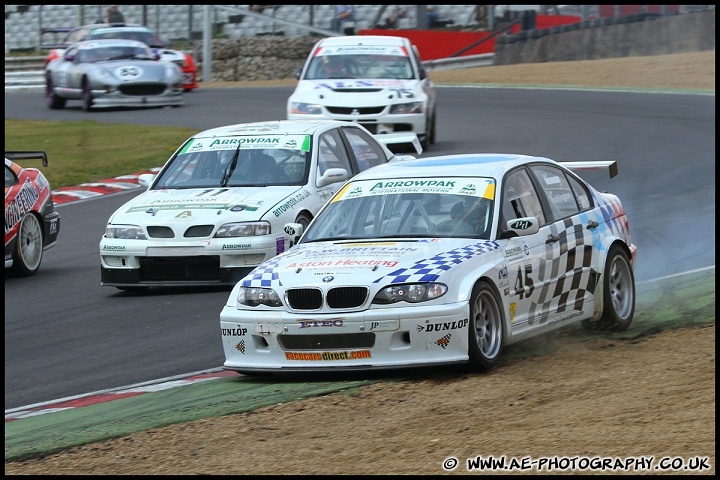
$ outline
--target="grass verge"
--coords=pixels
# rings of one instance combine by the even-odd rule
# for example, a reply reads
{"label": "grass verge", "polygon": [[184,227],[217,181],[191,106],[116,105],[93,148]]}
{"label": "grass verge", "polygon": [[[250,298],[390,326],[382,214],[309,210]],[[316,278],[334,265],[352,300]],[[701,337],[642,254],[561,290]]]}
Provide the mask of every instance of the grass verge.
{"label": "grass verge", "polygon": [[49,164],[47,168],[27,162],[21,165],[31,167],[40,167],[53,189],[68,187],[148,170],[163,165],[180,145],[199,130],[186,127],[151,127],[136,125],[101,123],[90,120],[63,122],[5,119],[5,150],[44,150],[48,155]]}

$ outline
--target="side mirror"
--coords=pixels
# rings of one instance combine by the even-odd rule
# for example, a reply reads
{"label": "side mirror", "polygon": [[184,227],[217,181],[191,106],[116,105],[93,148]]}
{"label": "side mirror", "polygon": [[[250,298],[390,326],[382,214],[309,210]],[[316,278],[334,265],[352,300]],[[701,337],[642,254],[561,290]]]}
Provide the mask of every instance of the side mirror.
{"label": "side mirror", "polygon": [[537,217],[524,217],[515,219],[507,221],[506,225],[508,232],[511,232],[518,236],[525,236],[534,234],[539,231],[539,222]]}
{"label": "side mirror", "polygon": [[284,225],[283,230],[286,236],[289,237],[289,248],[297,244],[304,231],[303,225],[299,223],[288,223]]}
{"label": "side mirror", "polygon": [[142,174],[138,176],[138,182],[140,186],[145,188],[147,189],[150,187],[156,176],[155,174]]}
{"label": "side mirror", "polygon": [[331,168],[326,170],[322,176],[317,180],[317,186],[321,187],[332,184],[346,181],[349,177],[347,170],[340,168]]}
{"label": "side mirror", "polygon": [[302,73],[302,68],[297,68],[295,74],[296,79],[299,80]]}
{"label": "side mirror", "polygon": [[64,56],[64,60],[68,62],[74,62],[76,57],[75,56],[74,54],[68,54]]}

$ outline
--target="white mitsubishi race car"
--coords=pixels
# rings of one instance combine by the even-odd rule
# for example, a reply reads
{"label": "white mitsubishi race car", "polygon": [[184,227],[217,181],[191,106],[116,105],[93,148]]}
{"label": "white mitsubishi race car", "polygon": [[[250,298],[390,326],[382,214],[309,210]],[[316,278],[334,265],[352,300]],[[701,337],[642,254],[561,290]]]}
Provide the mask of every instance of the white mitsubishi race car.
{"label": "white mitsubishi race car", "polygon": [[[362,127],[352,123],[333,121],[283,121],[232,125],[208,130],[192,136],[174,153],[157,175],[142,174],[138,182],[148,189],[119,208],[110,218],[99,246],[101,263],[101,284],[124,290],[146,289],[152,286],[233,285],[258,265],[291,247],[300,234],[282,227],[291,221],[306,227],[327,200],[338,191],[344,181],[373,166],[396,160],[414,159],[412,155],[396,155]],[[418,153],[422,152],[416,134],[382,135],[384,143],[414,144]]]}
{"label": "white mitsubishi race car", "polygon": [[314,46],[302,70],[298,72],[298,85],[287,101],[287,119],[334,119],[358,123],[374,134],[413,132],[417,135],[424,149],[435,142],[436,123],[435,92],[434,85],[423,69],[417,49],[407,38],[391,36],[348,36],[324,38]]}

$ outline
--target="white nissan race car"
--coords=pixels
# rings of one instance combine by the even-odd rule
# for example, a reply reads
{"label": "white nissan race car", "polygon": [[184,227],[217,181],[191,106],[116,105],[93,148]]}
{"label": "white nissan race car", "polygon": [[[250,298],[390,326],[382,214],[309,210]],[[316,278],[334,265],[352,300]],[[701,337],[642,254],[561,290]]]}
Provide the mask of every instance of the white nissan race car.
{"label": "white nissan race car", "polygon": [[[306,227],[325,202],[338,191],[344,181],[373,166],[396,160],[413,159],[411,155],[396,155],[358,124],[334,121],[283,121],[232,125],[208,130],[192,136],[176,151],[157,175],[142,174],[138,182],[149,189],[119,208],[110,218],[99,246],[101,262],[101,284],[125,290],[145,289],[151,286],[209,285],[233,285],[258,265],[291,247],[300,233],[282,227],[291,221]],[[416,134],[382,135],[384,143],[413,143],[418,153],[422,152]]]}
{"label": "white nissan race car", "polygon": [[298,72],[298,85],[287,101],[287,119],[334,119],[359,123],[374,134],[409,132],[416,133],[424,149],[435,142],[436,123],[435,94],[434,84],[423,69],[417,49],[407,38],[391,36],[341,36],[321,39],[313,48],[302,70]]}

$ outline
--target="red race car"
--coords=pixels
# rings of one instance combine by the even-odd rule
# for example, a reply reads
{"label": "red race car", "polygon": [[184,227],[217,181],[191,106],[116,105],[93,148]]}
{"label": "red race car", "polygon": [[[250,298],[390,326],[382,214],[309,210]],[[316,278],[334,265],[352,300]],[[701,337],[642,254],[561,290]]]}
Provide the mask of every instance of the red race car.
{"label": "red race car", "polygon": [[179,65],[182,71],[184,91],[188,92],[198,87],[197,80],[197,66],[192,55],[189,53],[171,49],[166,47],[166,43],[159,39],[151,30],[144,26],[135,24],[93,24],[72,28],[48,28],[43,30],[43,34],[66,34],[61,42],[45,44],[41,47],[49,50],[49,54],[45,61],[46,66],[50,61],[60,57],[69,45],[78,41],[96,39],[129,39],[141,41],[151,47],[153,51],[159,55],[160,60],[173,62]]}
{"label": "red race car", "polygon": [[41,160],[44,167],[48,165],[47,154],[41,151],[5,151],[5,269],[13,276],[29,276],[38,272],[43,256],[43,252],[56,244],[60,228],[60,214],[55,209],[49,183],[41,171],[35,168],[25,168],[16,163],[15,160]]}

